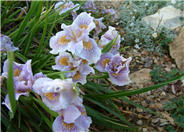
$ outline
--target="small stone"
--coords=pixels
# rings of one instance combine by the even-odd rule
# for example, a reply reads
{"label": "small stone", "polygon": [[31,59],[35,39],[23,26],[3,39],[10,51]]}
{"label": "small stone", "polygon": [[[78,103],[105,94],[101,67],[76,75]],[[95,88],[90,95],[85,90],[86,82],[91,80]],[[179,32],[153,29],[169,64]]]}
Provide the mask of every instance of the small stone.
{"label": "small stone", "polygon": [[143,128],[143,132],[147,132],[148,131],[147,128]]}
{"label": "small stone", "polygon": [[160,126],[164,126],[170,123],[165,119],[160,119]]}
{"label": "small stone", "polygon": [[136,108],[136,111],[139,112],[143,112],[143,110],[139,108]]}
{"label": "small stone", "polygon": [[163,96],[166,96],[166,93],[164,91],[159,95]]}
{"label": "small stone", "polygon": [[143,125],[143,121],[142,120],[139,120],[136,122],[138,126],[139,124],[140,126]]}
{"label": "small stone", "polygon": [[141,102],[142,106],[147,107],[148,105],[145,100]]}
{"label": "small stone", "polygon": [[160,119],[161,118],[157,118],[152,120],[153,123],[157,123]]}

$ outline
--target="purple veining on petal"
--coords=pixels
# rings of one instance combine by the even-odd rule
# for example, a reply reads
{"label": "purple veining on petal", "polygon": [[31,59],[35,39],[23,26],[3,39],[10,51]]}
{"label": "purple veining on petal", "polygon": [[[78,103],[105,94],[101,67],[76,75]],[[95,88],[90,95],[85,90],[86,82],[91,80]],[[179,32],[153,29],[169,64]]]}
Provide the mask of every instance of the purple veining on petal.
{"label": "purple veining on petal", "polygon": [[110,62],[112,57],[113,57],[113,53],[112,55],[109,51],[108,53],[102,54],[99,61],[98,61],[96,65],[96,69],[101,72],[106,72],[106,68],[105,70],[106,65]]}
{"label": "purple veining on petal", "polygon": [[111,60],[108,66],[107,64],[105,70],[106,68],[106,70],[109,74],[110,79],[112,83],[117,85],[122,86],[126,85],[130,83],[129,74],[130,70],[129,72],[129,64],[131,60],[131,57],[127,59],[126,59],[122,57],[118,54],[114,56]]}
{"label": "purple veining on petal", "polygon": [[1,40],[0,43],[0,51],[3,52],[10,51],[8,52],[12,51],[15,51],[19,49],[13,45],[13,43],[8,36],[1,34],[0,35],[1,39],[0,40]]}

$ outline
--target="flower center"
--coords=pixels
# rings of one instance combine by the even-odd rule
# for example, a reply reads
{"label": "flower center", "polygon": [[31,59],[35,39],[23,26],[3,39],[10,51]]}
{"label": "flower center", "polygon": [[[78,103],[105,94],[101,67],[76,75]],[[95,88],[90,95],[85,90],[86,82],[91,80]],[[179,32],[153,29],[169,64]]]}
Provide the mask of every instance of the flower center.
{"label": "flower center", "polygon": [[78,72],[72,77],[76,80],[79,80],[81,76],[79,72]]}
{"label": "flower center", "polygon": [[90,50],[92,49],[92,42],[88,41],[89,42],[83,41],[83,45],[85,49]]}
{"label": "flower center", "polygon": [[87,29],[89,27],[85,24],[79,25],[79,26],[82,30],[83,28]]}
{"label": "flower center", "polygon": [[20,71],[17,67],[14,71],[14,76],[19,76],[21,72],[21,69]]}
{"label": "flower center", "polygon": [[66,39],[66,36],[62,36],[61,38],[60,36],[59,42],[58,40],[59,44],[63,44],[64,45],[70,42],[71,40],[70,39]]}
{"label": "flower center", "polygon": [[50,100],[53,101],[57,99],[59,97],[57,93],[52,93],[51,92],[43,94]]}
{"label": "flower center", "polygon": [[85,64],[87,64],[87,60],[83,59],[82,62]]}
{"label": "flower center", "polygon": [[111,61],[109,60],[111,59],[107,58],[102,61],[102,65],[105,69],[106,64],[107,64]]}
{"label": "flower center", "polygon": [[62,57],[59,61],[61,65],[68,66],[68,58],[66,57]]}

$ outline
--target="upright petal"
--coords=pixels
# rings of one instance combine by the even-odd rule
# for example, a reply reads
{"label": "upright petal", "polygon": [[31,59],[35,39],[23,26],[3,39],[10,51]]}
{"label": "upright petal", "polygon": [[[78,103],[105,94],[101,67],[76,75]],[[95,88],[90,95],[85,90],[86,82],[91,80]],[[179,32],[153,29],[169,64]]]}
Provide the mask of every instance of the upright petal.
{"label": "upright petal", "polygon": [[90,64],[95,63],[100,59],[101,54],[101,50],[98,46],[94,39],[89,38],[88,40],[83,40],[83,48],[81,52],[82,53],[75,54],[77,55],[84,59],[86,59]]}
{"label": "upright petal", "polygon": [[95,22],[94,24],[93,19],[95,18],[91,17],[91,15],[85,12],[82,12],[82,14],[81,12],[73,22],[74,25],[76,25],[82,29],[84,29],[88,31],[89,32],[95,28]]}

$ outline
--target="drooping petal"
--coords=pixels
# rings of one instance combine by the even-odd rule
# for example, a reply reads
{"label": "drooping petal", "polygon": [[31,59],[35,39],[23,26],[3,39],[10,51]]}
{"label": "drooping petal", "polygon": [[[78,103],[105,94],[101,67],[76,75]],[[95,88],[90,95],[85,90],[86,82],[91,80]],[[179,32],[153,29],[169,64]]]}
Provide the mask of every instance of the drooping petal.
{"label": "drooping petal", "polygon": [[101,50],[98,46],[94,39],[89,38],[88,40],[83,40],[83,48],[81,52],[82,53],[75,54],[77,55],[84,59],[86,59],[90,64],[92,63],[96,63],[100,58],[101,54]]}
{"label": "drooping petal", "polygon": [[18,50],[18,48],[13,45],[13,43],[8,36],[1,34],[0,35],[1,38],[0,41],[1,39],[0,44],[0,51],[3,52],[7,52],[8,51],[9,52]]}
{"label": "drooping petal", "polygon": [[[69,2],[65,1],[67,2],[63,1],[61,2],[57,2],[54,8],[59,11],[59,15],[60,15],[68,11],[68,10],[73,9],[73,10],[71,11],[75,11],[74,12],[78,10],[80,8],[78,7],[77,6],[79,6],[79,4],[74,5],[72,1],[67,1]],[[75,7],[77,7],[76,9]],[[75,9],[74,9],[72,8],[75,8]]]}
{"label": "drooping petal", "polygon": [[70,64],[72,61],[72,57],[69,53],[65,52],[63,52],[58,55],[60,56],[57,56],[55,60],[56,63],[57,64],[51,67],[55,70],[65,71],[69,71],[70,69]]}
{"label": "drooping petal", "polygon": [[108,52],[109,53],[103,54],[101,55],[100,59],[97,63],[96,65],[96,69],[101,72],[106,72],[105,68],[107,64],[112,60],[110,59],[114,56],[112,54]]}
{"label": "drooping petal", "polygon": [[8,94],[5,96],[5,98],[4,102],[1,103],[4,104],[9,110],[10,111],[12,112],[12,109],[11,108],[9,99]]}
{"label": "drooping petal", "polygon": [[74,123],[77,118],[81,115],[81,113],[76,106],[72,105],[69,106],[65,109],[63,111],[64,122],[69,123],[67,124]]}
{"label": "drooping petal", "polygon": [[33,90],[37,93],[41,95],[42,99],[42,100],[50,109],[54,111],[58,111],[66,108],[77,99],[77,94],[73,89],[73,84],[72,79],[67,79],[63,80],[57,79],[53,80],[48,78],[40,78],[36,80],[33,86]]}
{"label": "drooping petal", "polygon": [[80,116],[80,117],[76,119],[75,124],[80,130],[84,131],[88,131],[89,128],[91,123],[92,123],[92,121],[90,117],[86,115],[84,115]]}
{"label": "drooping petal", "polygon": [[79,69],[76,73],[72,78],[74,83],[80,82],[81,84],[85,84],[86,82],[86,76],[90,73],[94,73],[94,69],[87,64],[83,64],[85,65],[80,65]]}
{"label": "drooping petal", "polygon": [[74,123],[69,124],[65,123],[62,116],[58,116],[54,121],[52,127],[53,131],[56,132],[79,132],[79,131],[75,125]]}
{"label": "drooping petal", "polygon": [[72,41],[67,35],[65,31],[61,31],[57,33],[56,34],[56,35],[52,37],[51,36],[50,43],[50,47],[53,49],[49,52],[52,54],[59,54],[57,53],[62,52],[68,50],[69,46]]}

